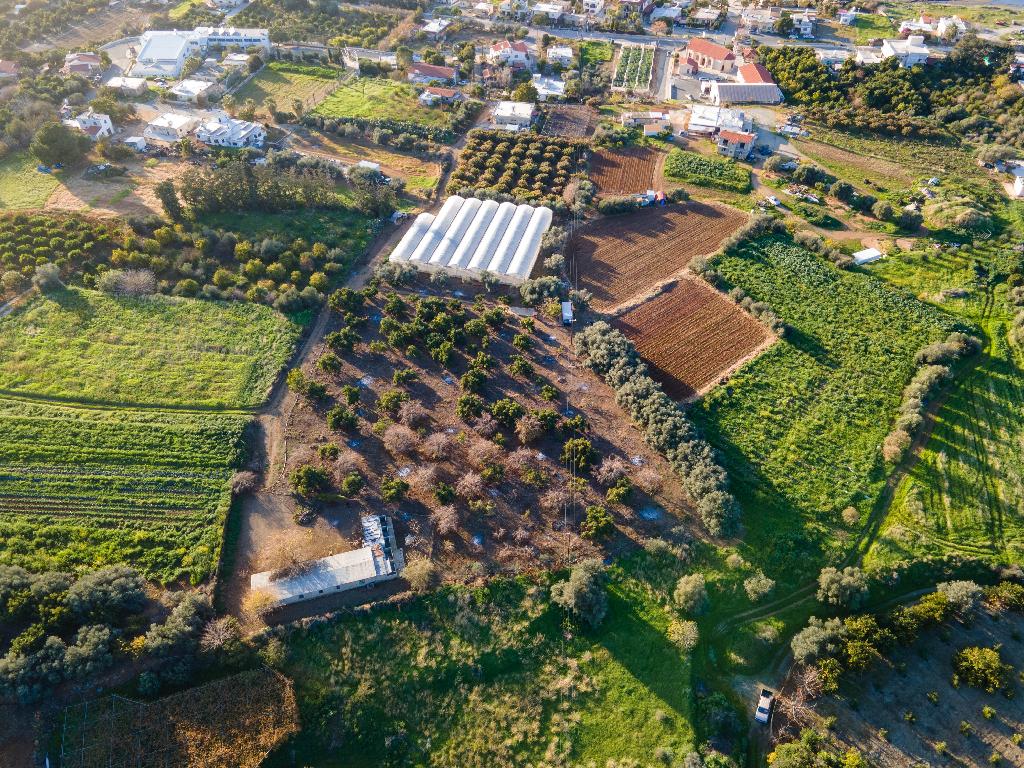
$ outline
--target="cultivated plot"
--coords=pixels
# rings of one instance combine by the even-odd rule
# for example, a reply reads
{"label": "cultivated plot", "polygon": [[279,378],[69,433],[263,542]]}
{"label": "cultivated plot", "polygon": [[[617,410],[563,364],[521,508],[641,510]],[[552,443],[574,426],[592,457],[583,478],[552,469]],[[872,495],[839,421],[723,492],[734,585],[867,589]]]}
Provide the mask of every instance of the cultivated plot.
{"label": "cultivated plot", "polygon": [[724,238],[740,227],[747,217],[739,211],[723,206],[689,202],[685,207],[677,207],[653,209],[628,216],[606,218],[593,226],[584,228],[571,246],[574,275],[580,287],[589,290],[594,296],[593,304],[596,309],[606,311],[648,291],[680,271],[696,256],[713,252]]}
{"label": "cultivated plot", "polygon": [[601,149],[594,153],[590,162],[590,177],[597,187],[600,193],[617,195],[643,192],[654,187],[660,177],[665,154],[649,147],[637,147],[620,150]]}
{"label": "cultivated plot", "polygon": [[686,278],[655,298],[644,303],[617,318],[615,325],[627,335],[650,367],[652,376],[661,383],[669,395],[678,399],[689,399],[717,383],[728,372],[762,347],[771,338],[764,326],[700,279]]}
{"label": "cultivated plot", "polygon": [[565,104],[548,107],[542,134],[550,136],[560,136],[570,138],[585,138],[592,135],[598,123],[599,115],[593,108],[585,105],[577,105]]}

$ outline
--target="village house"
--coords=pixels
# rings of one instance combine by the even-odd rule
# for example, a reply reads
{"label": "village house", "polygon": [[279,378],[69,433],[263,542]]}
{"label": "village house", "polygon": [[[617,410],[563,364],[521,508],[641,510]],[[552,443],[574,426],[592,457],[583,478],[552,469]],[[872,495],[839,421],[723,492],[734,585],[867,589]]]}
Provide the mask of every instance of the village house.
{"label": "village house", "polygon": [[826,67],[835,67],[840,66],[853,55],[850,51],[843,49],[828,49],[816,48],[815,51],[816,58]]}
{"label": "village house", "polygon": [[424,24],[420,31],[422,31],[428,40],[435,42],[443,40],[447,33],[448,28],[452,25],[452,20],[440,18],[430,20]]}
{"label": "village house", "polygon": [[620,123],[625,127],[633,127],[664,122],[668,121],[669,117],[668,112],[658,111],[635,111],[633,112],[625,112],[620,115]]}
{"label": "village house", "polygon": [[726,14],[721,9],[712,7],[706,7],[698,10],[688,16],[687,22],[690,26],[697,27],[702,27],[708,29],[715,29],[720,25]]}
{"label": "village house", "polygon": [[237,148],[248,147],[262,147],[266,138],[266,130],[262,125],[252,122],[230,118],[225,114],[221,114],[205,121],[196,128],[195,135],[197,139],[207,145]]}
{"label": "village house", "polygon": [[527,102],[500,101],[495,106],[492,112],[494,127],[511,131],[518,131],[528,129],[532,123],[535,112],[535,106]]}
{"label": "village house", "polygon": [[136,97],[144,95],[148,90],[148,82],[143,78],[116,76],[106,82],[105,86],[113,89],[117,91],[122,95],[128,97]]}
{"label": "village house", "polygon": [[455,89],[432,86],[427,86],[418,97],[418,101],[426,106],[432,107],[438,104],[452,104],[462,99],[462,95]]}
{"label": "village house", "polygon": [[221,63],[223,67],[231,69],[247,69],[249,65],[251,55],[246,53],[238,52],[233,52],[225,55]]}
{"label": "village house", "polygon": [[773,32],[776,22],[780,19],[781,9],[777,7],[769,7],[767,8],[746,8],[741,11],[740,16],[740,25],[752,34],[757,34],[763,32]]}
{"label": "village house", "polygon": [[97,113],[90,109],[76,117],[68,119],[62,121],[65,126],[79,131],[90,137],[94,141],[112,136],[114,131],[111,119],[108,114]]}
{"label": "village house", "polygon": [[516,68],[530,68],[532,64],[532,58],[530,50],[526,43],[522,41],[516,41],[502,40],[491,46],[486,55],[487,61],[492,64],[504,64]]}
{"label": "village house", "polygon": [[78,52],[65,54],[64,64],[60,70],[61,74],[68,75],[77,74],[87,76],[91,76],[101,71],[103,67],[101,56],[93,52]]}
{"label": "village house", "polygon": [[944,17],[937,19],[928,15],[922,14],[917,20],[903,20],[898,30],[901,36],[920,35],[946,40],[955,40],[964,34],[967,30],[967,23],[958,16]]}
{"label": "village house", "polygon": [[905,39],[887,39],[883,40],[880,51],[882,58],[896,57],[901,67],[907,68],[926,63],[931,53],[930,49],[925,45],[923,35],[912,35]]}
{"label": "village house", "polygon": [[751,121],[742,111],[730,109],[724,107],[695,104],[690,110],[686,124],[686,130],[690,135],[701,136],[713,136],[723,129],[738,132],[749,132],[751,128]]}
{"label": "village house", "polygon": [[654,5],[653,0],[619,0],[619,7],[627,13],[635,13],[641,16],[646,15]]}
{"label": "village house", "polygon": [[146,139],[174,143],[188,135],[199,123],[198,118],[188,115],[177,113],[169,112],[161,114],[149,123],[142,134]]}
{"label": "village house", "polygon": [[846,26],[851,26],[855,24],[859,11],[856,9],[842,9],[837,15],[837,19],[840,24]]}
{"label": "village house", "polygon": [[539,24],[543,22],[545,16],[547,19],[548,23],[556,25],[561,23],[565,14],[566,10],[562,4],[555,2],[538,2],[533,5],[532,9],[532,18],[533,22]]}
{"label": "village house", "polygon": [[725,74],[730,74],[735,71],[736,63],[734,52],[725,47],[705,38],[695,37],[690,40],[685,50],[686,58],[692,59],[700,70]]}
{"label": "village house", "polygon": [[561,66],[565,68],[573,67],[575,63],[575,56],[571,47],[566,45],[552,45],[547,48],[545,54],[547,60],[549,64]]}
{"label": "village house", "polygon": [[534,74],[532,77],[532,84],[536,88],[538,95],[538,101],[544,102],[553,99],[557,100],[565,97],[565,82],[560,78],[544,76],[540,74]]}
{"label": "village house", "polygon": [[605,10],[605,0],[583,0],[582,3],[583,13],[588,16],[599,18],[604,16]]}
{"label": "village house", "polygon": [[816,12],[812,10],[804,10],[800,12],[792,15],[791,18],[793,25],[793,33],[798,35],[803,38],[808,39],[815,37]]}
{"label": "village house", "polygon": [[725,129],[720,130],[716,138],[716,142],[719,154],[733,159],[744,160],[750,155],[756,140],[756,133],[744,132]]}
{"label": "village house", "polygon": [[177,101],[182,102],[203,104],[221,96],[225,91],[224,87],[219,83],[189,78],[179,82],[168,91]]}
{"label": "village house", "polygon": [[456,84],[457,73],[455,69],[450,67],[420,63],[413,63],[408,69],[407,76],[407,80],[414,83],[427,84],[437,82],[449,84]]}

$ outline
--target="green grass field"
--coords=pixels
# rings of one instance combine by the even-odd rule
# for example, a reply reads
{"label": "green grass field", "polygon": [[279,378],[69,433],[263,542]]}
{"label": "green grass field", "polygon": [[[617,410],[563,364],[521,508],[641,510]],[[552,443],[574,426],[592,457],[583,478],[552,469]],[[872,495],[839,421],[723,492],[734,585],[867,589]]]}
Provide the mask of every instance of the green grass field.
{"label": "green grass field", "polygon": [[298,336],[298,327],[270,308],[248,303],[231,304],[162,297],[139,299],[114,298],[94,291],[68,289],[37,297],[0,322],[0,391],[21,396],[39,396],[71,401],[112,404],[251,408],[263,403],[280,368],[286,363]]}
{"label": "green grass field", "polygon": [[751,177],[749,168],[739,165],[735,161],[715,156],[709,156],[673,148],[664,162],[664,173],[666,177],[680,182],[716,188],[739,193],[744,193],[750,191]]}
{"label": "green grass field", "polygon": [[0,563],[15,564],[34,570],[67,570],[123,563],[135,565],[149,577],[167,583],[187,576],[198,582],[213,573],[219,553],[224,518],[230,498],[226,484],[242,454],[241,436],[248,419],[240,416],[117,411],[0,400]]}
{"label": "green grass field", "polygon": [[222,228],[236,233],[242,238],[260,240],[267,238],[276,238],[288,243],[300,237],[310,242],[321,242],[328,246],[342,248],[354,256],[361,255],[369,240],[368,221],[365,216],[352,211],[305,209],[288,213],[235,212],[210,215],[203,217],[203,223],[211,227]]}
{"label": "green grass field", "polygon": [[237,101],[241,103],[250,98],[261,106],[269,99],[274,99],[278,110],[287,112],[293,109],[292,104],[295,99],[300,99],[307,111],[311,110],[338,86],[337,76],[342,70],[336,70],[320,66],[311,66],[285,62],[269,62],[258,74],[234,94]]}
{"label": "green grass field", "polygon": [[896,27],[888,18],[872,13],[862,13],[857,16],[854,24],[849,26],[842,25],[837,22],[833,24],[836,36],[849,40],[858,45],[867,45],[869,41],[878,38],[891,38],[896,37]]}
{"label": "green grass field", "polygon": [[0,160],[0,210],[19,210],[43,207],[49,197],[60,183],[55,175],[42,173],[36,170],[38,162],[28,151],[15,152]]}
{"label": "green grass field", "polygon": [[357,78],[342,84],[316,108],[315,113],[327,117],[350,117],[388,119],[444,127],[447,123],[447,116],[443,111],[422,106],[417,100],[415,89],[411,85],[381,78]]}
{"label": "green grass field", "polygon": [[[285,673],[295,680],[304,730],[293,742],[298,759],[324,766],[429,765],[549,765],[554,754],[562,765],[650,765],[659,747],[679,757],[693,748],[689,660],[666,639],[669,616],[648,584],[617,567],[612,569],[608,615],[598,631],[576,629],[569,640],[564,637],[561,610],[549,604],[547,585],[498,579],[482,589],[457,588],[433,594],[399,610],[383,608],[368,616],[339,618],[291,635]],[[416,738],[390,738],[402,733],[416,734]]]}
{"label": "green grass field", "polygon": [[840,271],[812,254],[774,237],[745,245],[740,254],[719,258],[713,263],[730,286],[739,286],[756,300],[767,302],[788,325],[784,338],[703,399],[690,413],[708,439],[722,451],[733,489],[743,507],[746,532],[742,555],[784,584],[814,576],[824,561],[838,559],[847,541],[839,515],[846,506],[855,506],[865,518],[879,491],[885,476],[879,448],[914,369],[914,355],[922,346],[945,337],[958,323],[938,310],[867,275]]}
{"label": "green grass field", "polygon": [[586,41],[579,44],[580,55],[582,59],[584,67],[590,64],[601,64],[612,60],[614,53],[613,45],[609,42],[599,41]]}

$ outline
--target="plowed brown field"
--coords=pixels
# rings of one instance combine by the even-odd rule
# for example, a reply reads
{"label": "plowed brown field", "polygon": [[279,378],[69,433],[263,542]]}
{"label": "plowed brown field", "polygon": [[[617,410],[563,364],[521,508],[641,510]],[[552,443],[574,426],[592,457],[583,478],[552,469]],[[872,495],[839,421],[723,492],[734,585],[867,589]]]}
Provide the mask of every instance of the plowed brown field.
{"label": "plowed brown field", "polygon": [[596,186],[600,194],[610,194],[614,195],[639,193],[655,187],[656,183],[660,178],[665,153],[648,147],[640,147],[621,150],[601,149],[594,153],[590,162],[589,176]]}
{"label": "plowed brown field", "polygon": [[748,219],[742,212],[725,206],[691,202],[683,206],[649,209],[633,214],[608,217],[581,229],[570,245],[569,252],[572,258],[573,276],[581,287],[593,293],[593,306],[600,311],[605,311],[647,291],[684,268],[694,257],[715,251],[723,239],[740,227]]}
{"label": "plowed brown field", "polygon": [[614,321],[616,326],[629,337],[650,368],[651,375],[660,382],[671,397],[678,399],[689,399],[714,385],[725,375],[772,339],[764,327],[732,302],[699,279],[687,277],[667,291],[629,311]]}

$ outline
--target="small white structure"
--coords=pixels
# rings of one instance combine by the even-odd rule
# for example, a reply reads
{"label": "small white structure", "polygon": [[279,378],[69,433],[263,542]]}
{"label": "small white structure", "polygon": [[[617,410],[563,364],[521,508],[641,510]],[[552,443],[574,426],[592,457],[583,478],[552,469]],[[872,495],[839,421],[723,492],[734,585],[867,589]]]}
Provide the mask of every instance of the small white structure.
{"label": "small white structure", "polygon": [[207,101],[220,95],[224,92],[224,88],[218,83],[197,79],[183,79],[170,89],[170,94],[178,101],[192,103]]}
{"label": "small white structure", "polygon": [[530,50],[525,42],[519,41],[502,40],[491,46],[486,55],[487,61],[492,64],[505,64],[509,66],[527,68],[531,66],[532,60]]}
{"label": "small white structure", "polygon": [[150,140],[170,142],[176,142],[188,135],[198,125],[199,121],[195,116],[169,112],[161,114],[149,123],[143,133],[144,137]]}
{"label": "small white structure", "polygon": [[574,66],[575,61],[575,56],[571,47],[566,45],[551,45],[546,50],[546,59],[551,64],[556,64],[566,68]]}
{"label": "small white structure", "polygon": [[422,26],[421,30],[431,41],[437,41],[443,39],[452,23],[451,19],[440,18],[435,19],[431,19]]}
{"label": "small white structure", "polygon": [[140,96],[146,93],[148,89],[148,83],[144,78],[132,77],[116,76],[109,79],[105,84],[105,86],[119,91],[122,95],[132,97]]}
{"label": "small white structure", "polygon": [[920,35],[912,35],[905,39],[884,39],[880,51],[883,58],[896,57],[902,67],[906,68],[926,63],[931,53],[929,49],[924,43],[924,38]]}
{"label": "small white structure", "polygon": [[494,125],[498,128],[513,131],[519,131],[529,128],[532,123],[535,112],[535,105],[527,102],[499,101],[492,111]]}
{"label": "small white structure", "polygon": [[838,12],[837,19],[840,24],[846,26],[851,26],[856,23],[856,19],[859,14],[858,9],[845,9]]}
{"label": "small white structure", "polygon": [[730,109],[724,107],[703,105],[698,104],[691,108],[687,125],[688,134],[710,136],[721,130],[728,130],[740,132],[750,131],[751,121],[742,111]]}
{"label": "small white structure", "polygon": [[493,273],[503,284],[518,285],[529,278],[539,254],[542,236],[551,225],[553,214],[550,208],[510,203],[453,196],[448,198],[436,215],[428,213],[420,214],[389,257],[390,261],[408,263],[423,271],[442,271],[461,277],[480,279],[484,272]]}
{"label": "small white structure", "polygon": [[112,136],[114,131],[110,115],[94,112],[91,108],[76,117],[62,121],[65,126],[79,131],[90,137],[93,141]]}
{"label": "small white structure", "polygon": [[139,152],[145,152],[148,146],[144,137],[140,136],[130,136],[125,138],[123,142],[126,145]]}
{"label": "small white structure", "polygon": [[876,248],[870,247],[854,253],[853,258],[854,264],[858,266],[874,262],[882,258],[884,254]]}
{"label": "small white structure", "polygon": [[196,139],[208,145],[236,148],[249,147],[262,147],[266,138],[266,129],[261,124],[242,120],[234,119],[225,114],[221,114],[207,120],[198,126],[195,131]]}
{"label": "small white structure", "polygon": [[[1009,170],[1014,178],[1012,188],[1013,196],[1017,198],[1024,197],[1024,167],[1019,166],[1015,166]],[[931,196],[934,197],[934,192]]]}
{"label": "small white structure", "polygon": [[552,99],[562,99],[565,95],[565,82],[560,78],[550,77],[537,74],[532,75],[532,84],[536,88],[538,95],[538,100],[542,102]]}
{"label": "small white structure", "polygon": [[225,67],[231,69],[239,69],[248,68],[251,54],[239,52],[233,52],[226,55],[220,63]]}
{"label": "small white structure", "polygon": [[296,574],[274,579],[275,571],[269,571],[253,574],[250,578],[250,589],[269,595],[275,606],[284,606],[397,578],[405,564],[402,550],[397,546],[392,521],[385,515],[362,517],[363,547],[310,562],[296,569]]}

